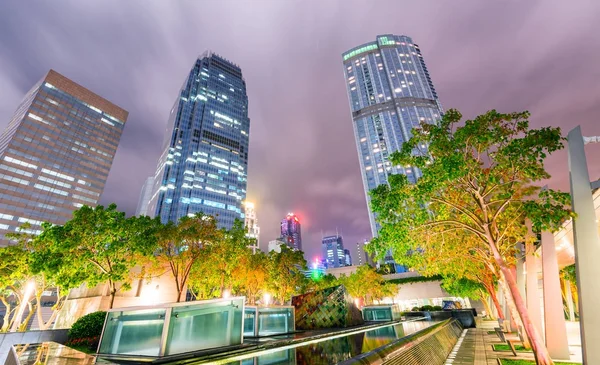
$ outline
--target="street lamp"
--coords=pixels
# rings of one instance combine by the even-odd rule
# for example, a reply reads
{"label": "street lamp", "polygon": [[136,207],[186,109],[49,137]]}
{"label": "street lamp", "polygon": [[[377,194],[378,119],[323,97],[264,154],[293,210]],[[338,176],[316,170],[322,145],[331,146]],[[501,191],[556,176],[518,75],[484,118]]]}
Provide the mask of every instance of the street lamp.
{"label": "street lamp", "polygon": [[600,306],[600,279],[600,266],[598,262],[600,255],[600,239],[598,235],[598,230],[592,192],[584,147],[585,144],[600,142],[600,137],[582,137],[580,125],[569,132],[567,137],[570,175],[570,182],[572,205],[573,210],[577,215],[573,220],[574,245],[579,298],[580,318],[580,326],[583,360],[583,364],[600,364],[600,314],[598,310]]}

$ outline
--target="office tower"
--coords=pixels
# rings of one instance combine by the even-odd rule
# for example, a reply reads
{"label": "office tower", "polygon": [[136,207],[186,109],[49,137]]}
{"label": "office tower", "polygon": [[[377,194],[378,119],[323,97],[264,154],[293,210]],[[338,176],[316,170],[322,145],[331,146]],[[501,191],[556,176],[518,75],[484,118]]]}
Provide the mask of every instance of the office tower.
{"label": "office tower", "polygon": [[359,266],[365,264],[372,265],[371,259],[370,258],[368,254],[365,250],[364,247],[369,243],[366,239],[364,243],[358,242],[357,245],[357,252],[358,264]]}
{"label": "office tower", "polygon": [[252,249],[254,255],[259,248],[259,239],[260,229],[258,225],[254,203],[245,201],[244,203],[245,213],[245,226],[248,231],[247,236],[256,240],[254,245],[247,246]]}
{"label": "office tower", "polygon": [[95,206],[103,191],[121,136],[128,112],[51,69],[26,95],[0,138],[0,246],[7,245],[11,241],[4,236],[8,233],[15,233],[25,222],[31,225],[25,232],[36,234],[40,232],[41,222],[63,224],[72,217],[73,211],[84,205]]}
{"label": "office tower", "polygon": [[[369,191],[382,184],[386,184],[390,174],[405,174],[412,183],[420,176],[420,171],[413,166],[393,166],[389,160],[389,155],[402,147],[403,143],[410,138],[412,128],[418,127],[422,123],[436,123],[441,119],[442,109],[419,47],[409,36],[381,35],[374,41],[356,47],[343,54],[344,73],[352,117],[353,126],[366,199],[369,205]],[[369,216],[373,236],[377,236],[378,228],[374,215],[371,210]],[[421,145],[417,153],[427,154],[427,146]],[[384,262],[393,262],[389,252]]]}
{"label": "office tower", "polygon": [[152,195],[152,191],[154,180],[152,176],[146,179],[142,188],[139,198],[138,205],[136,211],[136,216],[145,216],[149,215],[148,210],[148,206],[150,199]]}
{"label": "office tower", "polygon": [[289,213],[281,222],[281,238],[285,240],[286,243],[290,248],[298,250],[302,250],[301,227],[300,221],[297,216],[293,213]]}
{"label": "office tower", "polygon": [[182,217],[200,212],[212,215],[217,217],[219,227],[232,228],[235,218],[244,219],[242,203],[246,196],[249,133],[250,121],[248,117],[248,98],[246,92],[246,86],[240,67],[212,52],[205,52],[195,62],[180,91],[171,111],[164,142],[164,147],[156,169],[153,192],[148,209],[152,216],[159,216],[162,222],[172,221],[176,222]]}
{"label": "office tower", "polygon": [[346,266],[346,259],[343,244],[343,240],[341,235],[335,234],[337,235],[322,237],[322,248],[323,256],[326,260],[327,268],[335,268],[339,267]]}
{"label": "office tower", "polygon": [[346,266],[352,266],[352,260],[350,252],[348,249],[344,249],[345,265]]}

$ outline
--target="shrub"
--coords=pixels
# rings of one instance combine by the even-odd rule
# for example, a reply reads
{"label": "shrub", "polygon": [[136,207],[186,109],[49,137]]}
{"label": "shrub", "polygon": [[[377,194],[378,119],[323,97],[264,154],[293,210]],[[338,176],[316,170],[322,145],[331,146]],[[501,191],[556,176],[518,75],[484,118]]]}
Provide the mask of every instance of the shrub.
{"label": "shrub", "polygon": [[420,311],[420,308],[418,307],[414,307],[410,310],[413,311]]}
{"label": "shrub", "polygon": [[421,307],[421,311],[431,311],[433,310],[433,306],[429,305],[425,305]]}
{"label": "shrub", "polygon": [[441,306],[433,306],[433,311],[441,311],[443,310]]}
{"label": "shrub", "polygon": [[103,327],[107,312],[101,311],[91,313],[80,318],[74,323],[68,333],[68,340],[66,344],[68,346],[75,347],[87,353],[86,349],[95,353]]}

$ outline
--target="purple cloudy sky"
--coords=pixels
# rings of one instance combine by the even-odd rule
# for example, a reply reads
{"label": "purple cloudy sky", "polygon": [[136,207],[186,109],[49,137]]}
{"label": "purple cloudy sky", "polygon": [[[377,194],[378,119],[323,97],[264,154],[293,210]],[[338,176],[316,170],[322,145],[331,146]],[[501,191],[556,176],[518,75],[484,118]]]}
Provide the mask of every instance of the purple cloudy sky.
{"label": "purple cloudy sky", "polygon": [[[576,1],[403,1],[306,0],[238,1],[39,1],[3,0],[0,4],[0,129],[4,127],[25,93],[50,67],[128,110],[130,114],[101,202],[114,202],[129,213],[134,213],[143,180],[154,172],[170,108],[185,77],[197,56],[208,48],[241,65],[248,87],[251,124],[248,194],[257,204],[263,250],[278,233],[278,221],[290,210],[302,218],[304,243],[308,260],[319,254],[321,232],[332,233],[338,227],[354,254],[356,241],[371,237],[341,65],[341,53],[357,45],[374,40],[377,34],[408,34],[420,45],[443,106],[459,108],[468,118],[492,108],[502,111],[531,110],[533,126],[562,126],[565,133],[579,123],[587,136],[600,134],[600,1]],[[564,151],[549,159],[553,187],[568,189],[567,159]],[[600,178],[600,163],[597,159],[600,146],[587,146],[591,178]]]}

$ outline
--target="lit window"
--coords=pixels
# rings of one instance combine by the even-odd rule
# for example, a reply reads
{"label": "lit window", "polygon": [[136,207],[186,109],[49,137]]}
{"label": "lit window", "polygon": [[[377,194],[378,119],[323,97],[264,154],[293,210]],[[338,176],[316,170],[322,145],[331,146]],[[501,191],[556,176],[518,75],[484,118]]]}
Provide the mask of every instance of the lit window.
{"label": "lit window", "polygon": [[396,88],[395,87],[394,92],[399,93],[402,91],[401,88]]}

